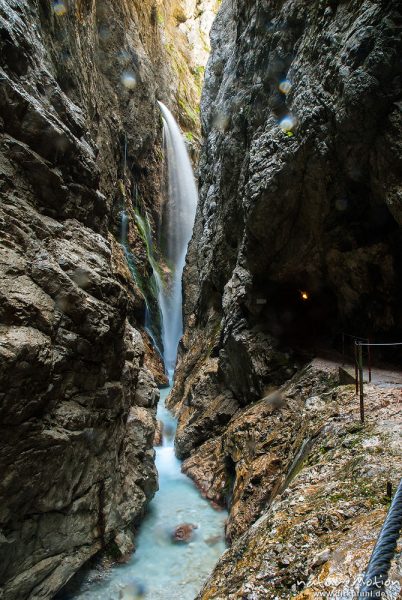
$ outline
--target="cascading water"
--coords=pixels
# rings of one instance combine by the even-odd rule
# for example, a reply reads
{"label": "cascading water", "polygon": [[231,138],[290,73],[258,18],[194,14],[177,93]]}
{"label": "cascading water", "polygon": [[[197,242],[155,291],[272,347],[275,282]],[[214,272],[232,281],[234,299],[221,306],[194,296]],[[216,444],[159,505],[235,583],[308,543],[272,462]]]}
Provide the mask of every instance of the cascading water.
{"label": "cascading water", "polygon": [[[159,476],[159,490],[150,504],[148,513],[140,527],[136,541],[137,549],[127,564],[115,566],[101,577],[98,572],[91,571],[77,591],[62,596],[62,600],[132,600],[143,598],[150,600],[193,600],[224,549],[224,524],[227,516],[225,511],[216,511],[200,494],[191,480],[182,473],[180,461],[175,457],[173,443],[176,424],[175,420],[165,407],[165,400],[170,391],[170,387],[162,389],[156,417],[163,423],[163,445],[156,448],[156,464]],[[192,232],[197,200],[197,192],[190,162],[181,133],[172,115],[163,104],[159,103],[163,115],[168,168],[169,194],[163,226],[166,243],[166,258],[171,271],[167,282],[163,280],[156,262],[152,263],[163,321],[163,337],[165,366],[171,376],[175,365],[178,343],[182,334],[182,290],[181,281],[187,247]],[[174,543],[172,535],[176,527],[184,523],[195,525],[191,543]]]}
{"label": "cascading water", "polygon": [[165,148],[168,170],[168,201],[166,207],[162,226],[163,236],[166,241],[165,255],[170,271],[167,281],[161,281],[159,274],[155,273],[159,290],[159,302],[162,315],[162,337],[164,349],[164,360],[166,368],[170,372],[174,369],[177,353],[177,347],[183,332],[182,325],[182,277],[188,244],[191,237],[195,217],[197,202],[197,191],[191,163],[187,152],[182,134],[172,114],[163,103],[158,102],[163,117]]}
{"label": "cascading water", "polygon": [[126,251],[127,247],[128,227],[128,219],[126,211],[124,209],[121,211],[121,215],[120,236],[120,243]]}

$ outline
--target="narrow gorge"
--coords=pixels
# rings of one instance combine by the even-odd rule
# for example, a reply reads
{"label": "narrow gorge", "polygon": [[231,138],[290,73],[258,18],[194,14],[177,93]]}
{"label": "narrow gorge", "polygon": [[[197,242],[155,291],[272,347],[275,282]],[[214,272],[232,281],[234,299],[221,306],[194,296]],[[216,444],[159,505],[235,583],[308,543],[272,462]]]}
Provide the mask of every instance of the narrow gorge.
{"label": "narrow gorge", "polygon": [[361,585],[367,585],[369,560],[402,476],[402,9],[396,0],[0,0],[0,600],[257,600],[380,597],[396,600],[402,592],[401,540],[394,546],[379,594],[362,595]]}

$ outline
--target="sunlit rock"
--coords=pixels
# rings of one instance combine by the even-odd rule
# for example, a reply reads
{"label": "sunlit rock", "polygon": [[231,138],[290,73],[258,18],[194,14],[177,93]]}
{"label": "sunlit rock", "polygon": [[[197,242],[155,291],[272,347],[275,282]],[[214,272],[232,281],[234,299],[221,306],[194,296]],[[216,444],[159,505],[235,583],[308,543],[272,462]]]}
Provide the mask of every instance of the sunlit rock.
{"label": "sunlit rock", "polygon": [[221,110],[217,110],[214,115],[213,117],[212,126],[216,129],[223,133],[227,130],[228,127],[230,122],[230,118],[229,116],[225,111]]}

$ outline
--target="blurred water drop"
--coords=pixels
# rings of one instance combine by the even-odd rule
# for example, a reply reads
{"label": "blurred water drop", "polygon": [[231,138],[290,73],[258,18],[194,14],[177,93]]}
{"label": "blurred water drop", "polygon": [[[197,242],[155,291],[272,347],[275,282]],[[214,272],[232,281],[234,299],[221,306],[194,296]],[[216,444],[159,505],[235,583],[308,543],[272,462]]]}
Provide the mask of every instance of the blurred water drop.
{"label": "blurred water drop", "polygon": [[71,306],[71,304],[68,298],[67,297],[60,294],[55,299],[55,304],[56,308],[60,310],[63,313],[68,313]]}
{"label": "blurred water drop", "polygon": [[71,55],[69,50],[67,49],[61,51],[59,56],[60,62],[65,63],[70,59]]}
{"label": "blurred water drop", "polygon": [[281,128],[283,132],[288,133],[286,132],[291,132],[295,126],[296,122],[295,118],[291,115],[286,115],[279,123],[279,127]]}
{"label": "blurred water drop", "polygon": [[66,14],[67,12],[67,8],[65,4],[62,0],[55,0],[52,5],[52,6],[54,13],[58,16],[62,16]]}
{"label": "blurred water drop", "polygon": [[144,585],[140,582],[135,581],[129,584],[124,587],[120,592],[119,596],[120,600],[135,600],[139,599],[144,598],[146,593],[146,589]]}
{"label": "blurred water drop", "polygon": [[279,121],[279,126],[286,134],[288,131],[292,131],[292,130],[296,124],[296,119],[291,115],[286,115],[286,117],[282,117],[284,118]]}
{"label": "blurred water drop", "polygon": [[292,87],[292,85],[290,81],[286,79],[279,83],[279,89],[283,94],[287,95],[290,91]]}
{"label": "blurred water drop", "polygon": [[53,141],[53,143],[57,151],[61,152],[65,152],[69,146],[69,142],[67,138],[61,134],[56,137],[57,136],[54,136]]}
{"label": "blurred water drop", "polygon": [[109,28],[107,25],[103,24],[99,27],[98,32],[99,38],[104,41],[107,41],[110,37],[111,33]]}
{"label": "blurred water drop", "polygon": [[225,132],[228,128],[229,124],[229,120],[230,120],[227,114],[226,114],[222,111],[216,111],[216,112],[213,118],[213,124],[212,122],[213,127],[217,129],[222,132]]}
{"label": "blurred water drop", "polygon": [[122,84],[123,84],[125,88],[130,90],[134,89],[137,83],[136,77],[133,71],[124,71],[121,78]]}
{"label": "blurred water drop", "polygon": [[344,211],[347,209],[348,205],[348,200],[345,198],[340,198],[336,200],[335,205],[338,211]]}
{"label": "blurred water drop", "polygon": [[86,289],[90,286],[91,282],[90,276],[88,272],[81,268],[77,268],[72,274],[71,277],[78,287],[82,289]]}
{"label": "blurred water drop", "polygon": [[117,54],[118,58],[123,61],[126,61],[130,59],[130,55],[128,51],[124,49],[121,49]]}

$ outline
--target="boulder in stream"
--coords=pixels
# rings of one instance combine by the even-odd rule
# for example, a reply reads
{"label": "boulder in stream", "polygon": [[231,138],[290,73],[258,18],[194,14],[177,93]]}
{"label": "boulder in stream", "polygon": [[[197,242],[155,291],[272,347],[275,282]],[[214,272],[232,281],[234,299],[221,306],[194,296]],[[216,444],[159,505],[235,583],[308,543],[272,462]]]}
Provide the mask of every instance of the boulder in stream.
{"label": "boulder in stream", "polygon": [[172,538],[173,542],[178,543],[188,543],[192,540],[193,536],[193,532],[198,526],[194,524],[188,523],[184,523],[175,527],[172,533]]}

